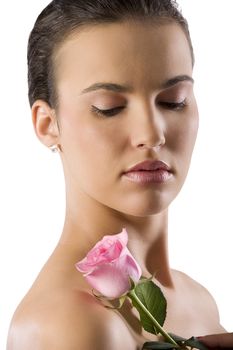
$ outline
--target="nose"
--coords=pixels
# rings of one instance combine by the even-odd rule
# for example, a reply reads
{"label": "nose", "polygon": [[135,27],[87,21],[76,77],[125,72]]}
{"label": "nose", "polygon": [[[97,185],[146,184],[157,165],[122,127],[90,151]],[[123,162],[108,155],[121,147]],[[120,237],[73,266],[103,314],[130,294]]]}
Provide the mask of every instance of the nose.
{"label": "nose", "polygon": [[132,127],[133,132],[132,137],[132,146],[143,149],[149,149],[153,148],[158,149],[164,145],[166,141],[165,138],[165,122],[163,117],[160,111],[154,109],[150,110],[144,110],[137,112],[137,116],[134,122],[134,127]]}

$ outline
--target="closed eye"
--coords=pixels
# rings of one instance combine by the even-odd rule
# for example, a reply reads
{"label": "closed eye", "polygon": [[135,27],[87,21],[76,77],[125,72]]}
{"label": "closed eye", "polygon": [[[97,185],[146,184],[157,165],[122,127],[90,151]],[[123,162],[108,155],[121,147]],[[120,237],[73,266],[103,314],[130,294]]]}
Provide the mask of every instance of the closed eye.
{"label": "closed eye", "polygon": [[170,102],[160,101],[158,104],[161,106],[166,108],[167,109],[173,110],[178,111],[176,110],[181,110],[185,107],[187,106],[186,100],[181,101],[183,102]]}
{"label": "closed eye", "polygon": [[[120,113],[125,107],[126,106],[120,106],[110,109],[100,109],[95,106],[92,105],[92,112],[93,112],[98,115],[106,117],[112,117]],[[164,108],[175,111],[182,110],[187,104],[186,105],[186,100],[181,101],[183,102],[170,102],[160,101],[158,104]]]}
{"label": "closed eye", "polygon": [[125,108],[125,106],[120,106],[110,109],[100,109],[95,106],[92,106],[92,112],[96,113],[98,115],[107,117],[111,117],[116,115],[120,113],[121,110]]}

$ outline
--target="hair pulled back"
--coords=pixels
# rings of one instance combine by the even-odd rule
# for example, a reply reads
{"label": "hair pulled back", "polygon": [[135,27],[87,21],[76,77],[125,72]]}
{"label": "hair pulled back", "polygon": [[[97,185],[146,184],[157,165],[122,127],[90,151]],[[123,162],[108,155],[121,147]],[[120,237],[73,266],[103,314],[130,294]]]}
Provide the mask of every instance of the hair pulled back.
{"label": "hair pulled back", "polygon": [[30,34],[28,45],[28,92],[30,107],[37,99],[41,99],[48,103],[52,108],[57,108],[58,104],[58,97],[56,92],[55,75],[53,57],[56,50],[72,32],[85,26],[120,22],[127,20],[140,20],[142,23],[150,20],[154,21],[165,20],[174,21],[180,24],[185,33],[191,49],[192,60],[194,63],[194,58],[192,45],[187,22],[180,11],[175,0],[54,0],[44,9],[38,17]]}

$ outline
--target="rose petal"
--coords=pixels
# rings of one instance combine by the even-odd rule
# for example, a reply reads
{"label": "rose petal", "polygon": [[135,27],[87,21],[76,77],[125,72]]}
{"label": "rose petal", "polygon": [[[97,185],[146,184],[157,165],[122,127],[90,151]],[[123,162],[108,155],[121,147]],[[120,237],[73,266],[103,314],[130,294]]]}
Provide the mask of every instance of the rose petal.
{"label": "rose petal", "polygon": [[119,236],[117,238],[121,243],[123,247],[127,247],[126,246],[128,242],[128,234],[126,229],[124,228],[123,227],[122,232],[115,236]]}
{"label": "rose petal", "polygon": [[120,241],[116,241],[113,245],[109,247],[109,248],[105,253],[104,255],[108,262],[114,261],[116,259],[120,256],[123,249],[123,247]]}
{"label": "rose petal", "polygon": [[111,235],[106,235],[98,242],[96,244],[92,249],[99,248],[97,247],[103,246],[108,247],[114,243],[115,242],[119,240],[124,248],[127,244],[128,242],[128,234],[125,228],[123,228],[121,232],[117,234]]}
{"label": "rose petal", "polygon": [[127,247],[126,247],[122,253],[122,256],[114,263],[117,265],[117,269],[122,273],[123,273],[134,280],[134,282],[138,282],[142,274],[141,268],[140,267],[129,251]]}
{"label": "rose petal", "polygon": [[93,265],[91,269],[90,264],[89,266],[88,261],[86,257],[85,258],[75,264],[76,269],[82,273],[87,273],[93,271],[95,267]]}
{"label": "rose petal", "polygon": [[128,275],[132,278],[134,282],[138,282],[142,274],[142,271],[140,267],[132,256],[128,255],[127,254],[126,259],[127,269]]}
{"label": "rose petal", "polygon": [[110,298],[118,298],[124,294],[129,290],[130,286],[130,282],[127,274],[123,273],[119,270],[117,266],[113,264],[105,264],[98,268],[90,274],[85,277],[87,281],[92,287],[98,291],[103,295]]}
{"label": "rose petal", "polygon": [[137,282],[140,278],[142,272],[140,267],[127,248],[128,236],[126,229],[124,227],[121,233],[114,235],[107,235],[90,250],[85,258],[78,262],[75,265],[78,270],[83,273],[89,284],[103,295],[110,298],[118,298],[129,291],[130,287],[130,278]]}
{"label": "rose petal", "polygon": [[75,265],[78,270],[83,273],[87,273],[94,270],[92,268],[103,263],[113,261],[121,255],[122,249],[126,246],[128,239],[128,235],[126,229],[123,229],[121,233],[114,235],[107,235],[103,237],[101,241],[97,242],[95,246],[90,250],[85,258],[78,262]]}
{"label": "rose petal", "polygon": [[111,246],[110,246],[108,250],[103,249],[103,254],[99,249],[101,248],[98,248],[89,252],[88,256],[83,259],[77,263],[75,265],[78,270],[83,273],[87,273],[93,271],[93,268],[107,262],[109,263],[119,258],[123,249],[122,244],[118,241],[117,241]]}

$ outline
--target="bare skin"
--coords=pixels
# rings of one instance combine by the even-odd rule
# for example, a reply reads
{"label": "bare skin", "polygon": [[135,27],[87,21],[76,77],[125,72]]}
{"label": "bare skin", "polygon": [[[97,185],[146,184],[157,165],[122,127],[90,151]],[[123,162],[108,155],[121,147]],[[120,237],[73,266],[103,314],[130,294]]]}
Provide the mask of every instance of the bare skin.
{"label": "bare skin", "polygon": [[[57,246],[28,293],[17,309],[12,321],[8,341],[8,350],[48,349],[65,350],[82,349],[89,350],[122,349],[133,350],[140,349],[144,342],[156,338],[141,329],[137,314],[127,302],[120,311],[105,309],[93,296],[89,287],[73,265],[83,258],[96,242],[107,234],[119,233],[124,226],[129,234],[129,249],[140,265],[145,277],[156,273],[156,281],[161,287],[168,301],[168,313],[164,328],[185,337],[223,332],[215,303],[207,291],[187,276],[170,268],[167,247],[167,233],[168,207],[179,192],[187,175],[198,127],[198,113],[193,90],[190,48],[183,32],[176,23],[157,25],[125,22],[120,24],[107,24],[91,27],[74,34],[61,45],[56,54],[56,77],[59,99],[59,108],[55,111],[42,100],[35,101],[32,110],[33,122],[37,136],[47,146],[59,143],[61,150],[60,155],[64,170],[66,187],[66,215],[63,232]],[[171,166],[172,178],[165,183],[141,186],[126,179],[122,173],[134,165],[147,159],[161,159]],[[84,89],[97,82],[109,82],[130,87],[127,91],[111,91],[104,89],[82,93]],[[121,106],[125,108],[112,117],[98,115],[91,110],[92,104],[100,109],[109,109]],[[173,107],[168,103],[179,104],[185,100],[185,106]]]}

